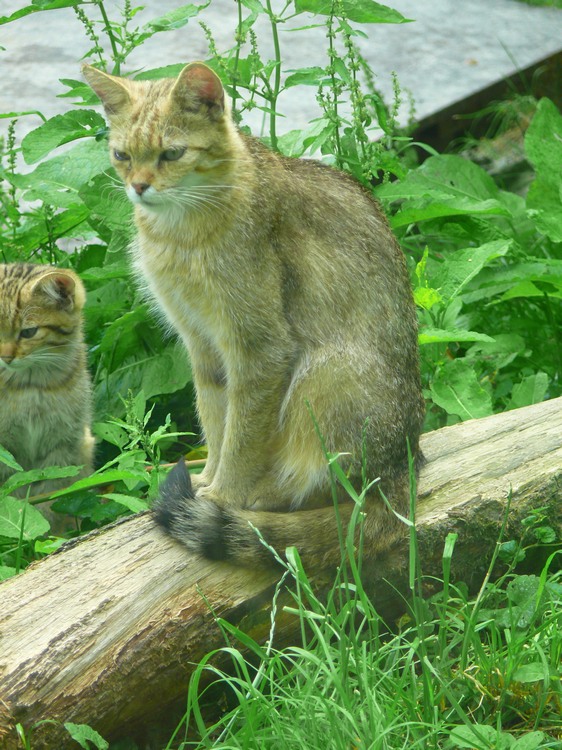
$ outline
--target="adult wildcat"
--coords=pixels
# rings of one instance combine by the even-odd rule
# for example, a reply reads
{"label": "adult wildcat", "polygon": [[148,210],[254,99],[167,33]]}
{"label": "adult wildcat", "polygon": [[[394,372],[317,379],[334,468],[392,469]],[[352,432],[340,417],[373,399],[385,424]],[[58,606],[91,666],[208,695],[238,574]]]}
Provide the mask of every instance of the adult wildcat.
{"label": "adult wildcat", "polygon": [[[345,452],[340,459],[355,487],[361,489],[363,464],[368,479],[380,478],[380,487],[398,511],[407,514],[409,491],[407,442],[415,456],[424,413],[419,374],[416,316],[404,257],[372,195],[348,175],[312,161],[283,158],[235,129],[219,78],[201,62],[185,67],[176,80],[130,81],[84,65],[84,77],[101,99],[110,122],[110,157],[134,206],[138,235],[131,251],[136,272],[171,326],[179,333],[189,351],[200,419],[208,446],[208,463],[201,475],[193,477],[195,493],[181,464],[171,473],[155,511],[157,521],[191,549],[215,558],[251,565],[271,558],[248,522],[259,528],[264,538],[280,552],[294,544],[307,562],[321,566],[341,559],[327,464],[314,420],[330,454]],[[366,499],[365,554],[371,556],[387,548],[400,530],[400,523],[386,507],[376,486]],[[339,487],[340,515],[345,527],[353,505]]]}
{"label": "adult wildcat", "polygon": [[[82,330],[82,310],[85,300],[85,290],[75,272],[46,265],[12,263],[0,265],[0,444],[10,451],[25,471],[49,466],[83,465],[81,476],[92,472],[94,442],[90,432],[92,394]],[[36,482],[29,490],[32,495],[52,491],[72,481],[67,479]],[[14,471],[0,462],[0,482],[5,481]],[[28,488],[21,488],[13,493],[24,498]]]}

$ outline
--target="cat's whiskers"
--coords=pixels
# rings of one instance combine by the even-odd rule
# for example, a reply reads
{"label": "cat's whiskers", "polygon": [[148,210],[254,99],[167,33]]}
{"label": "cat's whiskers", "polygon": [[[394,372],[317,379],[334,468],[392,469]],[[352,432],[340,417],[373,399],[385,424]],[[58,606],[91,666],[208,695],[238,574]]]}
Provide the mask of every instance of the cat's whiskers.
{"label": "cat's whiskers", "polygon": [[224,195],[225,189],[233,187],[232,185],[203,185],[187,187],[179,185],[161,192],[160,195],[165,196],[166,203],[185,210],[186,208],[196,210],[202,213],[224,208],[228,200],[226,195]]}
{"label": "cat's whiskers", "polygon": [[186,195],[184,196],[174,196],[173,200],[176,206],[183,208],[189,207],[202,212],[211,212],[217,209],[223,208],[224,204],[202,196],[190,196]]}
{"label": "cat's whiskers", "polygon": [[104,199],[109,196],[115,195],[122,196],[124,193],[126,196],[126,190],[124,185],[122,181],[112,175],[106,170],[103,174],[108,178],[111,184],[107,184],[102,187],[101,195]]}

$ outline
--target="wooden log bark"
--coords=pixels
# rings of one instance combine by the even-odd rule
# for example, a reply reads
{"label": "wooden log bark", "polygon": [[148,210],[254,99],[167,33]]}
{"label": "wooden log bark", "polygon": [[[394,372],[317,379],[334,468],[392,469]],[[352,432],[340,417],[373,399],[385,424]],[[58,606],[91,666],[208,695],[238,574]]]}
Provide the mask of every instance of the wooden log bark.
{"label": "wooden log bark", "polygon": [[[0,749],[15,750],[18,746],[15,724],[29,727],[44,719],[89,724],[110,740],[137,730],[141,734],[178,699],[184,699],[193,665],[209,650],[223,645],[223,638],[201,594],[211,603],[215,613],[232,621],[258,640],[265,640],[269,627],[268,605],[279,574],[274,570],[252,571],[196,559],[158,530],[148,514],[90,535],[32,566],[24,573],[0,585]],[[562,399],[438,430],[422,438],[427,462],[420,479],[417,523],[423,572],[439,577],[444,539],[450,530],[460,533],[453,562],[464,578],[482,578],[494,547],[509,501],[508,538],[521,537],[521,522],[534,508],[543,507],[550,523],[562,533]],[[407,540],[395,547],[369,574],[368,587],[382,615],[393,616],[400,608],[399,598],[383,579],[406,591]],[[43,724],[33,732],[33,750],[76,747],[57,724]],[[298,641],[298,624],[290,614],[279,612],[276,645]]]}

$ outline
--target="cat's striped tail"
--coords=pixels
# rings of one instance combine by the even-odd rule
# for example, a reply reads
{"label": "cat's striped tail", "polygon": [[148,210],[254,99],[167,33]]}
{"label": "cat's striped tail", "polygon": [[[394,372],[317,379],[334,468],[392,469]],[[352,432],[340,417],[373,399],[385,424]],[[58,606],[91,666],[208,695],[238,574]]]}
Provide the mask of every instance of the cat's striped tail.
{"label": "cat's striped tail", "polygon": [[[212,560],[231,562],[238,565],[250,566],[275,564],[275,557],[259,536],[282,557],[287,547],[296,547],[305,565],[316,569],[337,566],[341,561],[340,534],[334,506],[289,512],[251,511],[232,507],[222,507],[215,503],[195,496],[186,465],[182,459],[171,471],[161,489],[161,494],[153,509],[156,522],[191,551]],[[370,558],[389,548],[396,537],[403,533],[404,527],[378,497],[367,500],[367,512],[364,529],[365,544],[364,553]],[[354,505],[350,502],[338,505],[338,513],[342,531],[346,532]],[[396,482],[394,489],[402,492],[407,489],[400,479],[400,488]]]}

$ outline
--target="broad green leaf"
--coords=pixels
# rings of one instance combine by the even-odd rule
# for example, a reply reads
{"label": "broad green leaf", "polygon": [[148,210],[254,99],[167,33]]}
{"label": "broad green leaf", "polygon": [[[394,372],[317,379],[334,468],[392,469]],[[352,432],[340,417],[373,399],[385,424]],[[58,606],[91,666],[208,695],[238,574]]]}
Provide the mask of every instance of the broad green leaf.
{"label": "broad green leaf", "polygon": [[[107,280],[122,279],[128,275],[130,271],[129,265],[124,262],[120,262],[99,267],[92,267],[87,270],[80,270],[80,276],[82,280],[91,281],[102,281]],[[84,258],[84,252],[80,258]]]}
{"label": "broad green leaf", "polygon": [[36,115],[40,117],[45,123],[47,119],[39,110],[27,110],[25,111],[19,111],[4,113],[0,113],[0,119],[15,119],[19,118],[23,116],[32,115]]}
{"label": "broad green leaf", "polygon": [[88,84],[87,84],[82,80],[64,78],[59,79],[60,83],[67,87],[69,90],[64,93],[57,95],[57,98],[72,98],[90,107],[100,102],[99,99]]}
{"label": "broad green leaf", "polygon": [[[343,18],[359,23],[404,23],[409,21],[397,11],[378,3],[373,0],[342,0]],[[295,0],[295,8],[297,13],[308,12],[313,14],[326,15],[332,15],[335,4],[330,0]]]}
{"label": "broad green leaf", "polygon": [[529,188],[527,199],[528,213],[540,231],[556,242],[562,242],[562,116],[552,101],[545,98],[540,100],[535,114],[525,136],[525,147],[527,155],[535,169],[536,178]]}
{"label": "broad green leaf", "polygon": [[112,367],[116,367],[124,362],[127,357],[132,356],[140,351],[159,348],[161,340],[161,330],[154,321],[149,311],[148,305],[142,304],[120,316],[105,329],[99,345],[99,350],[111,356]]}
{"label": "broad green leaf", "polygon": [[36,12],[62,8],[78,6],[83,3],[83,0],[33,0],[32,4],[25,7],[13,13],[9,16],[0,16],[0,25],[8,23]]}
{"label": "broad green leaf", "polygon": [[52,493],[51,497],[54,498],[62,497],[78,491],[92,488],[101,485],[113,483],[118,481],[133,480],[139,481],[146,478],[144,474],[138,471],[118,469],[115,469],[92,475],[86,478],[77,481],[65,489]]}
{"label": "broad green leaf", "polygon": [[136,497],[119,493],[108,493],[103,495],[104,499],[109,499],[125,507],[134,513],[138,513],[147,509],[149,506],[147,501]]}
{"label": "broad green leaf", "polygon": [[187,62],[183,63],[177,63],[140,72],[134,76],[135,80],[155,80],[163,78],[176,78],[186,65]]}
{"label": "broad green leaf", "polygon": [[[535,258],[528,256],[525,261],[483,269],[478,280],[478,288],[463,293],[463,302],[468,303],[478,301],[502,294],[508,294],[510,290],[515,288],[522,292],[527,288],[531,296],[535,296],[536,283],[540,282],[542,290],[550,292],[548,287],[541,284],[551,285],[555,287],[555,294],[562,290],[562,260],[547,258]],[[524,286],[532,282],[533,286]]]}
{"label": "broad green leaf", "polygon": [[490,726],[479,724],[468,726],[463,725],[455,727],[450,733],[449,738],[450,743],[456,748],[470,748],[470,750],[488,750],[499,747],[497,742],[498,738],[498,731],[494,728]]}
{"label": "broad green leaf", "polygon": [[481,201],[464,197],[457,196],[449,198],[443,196],[436,201],[429,198],[418,206],[408,206],[389,218],[391,225],[394,229],[421,221],[452,216],[475,215],[509,215],[508,211],[498,200],[490,199]]}
{"label": "broad green leaf", "polygon": [[211,0],[199,5],[189,4],[183,5],[170,11],[164,15],[150,21],[144,28],[153,33],[178,29],[186,25],[190,19],[196,16],[209,5]]}
{"label": "broad green leaf", "polygon": [[80,725],[68,722],[63,725],[74,741],[75,741],[85,750],[91,750],[91,746],[91,742],[97,750],[108,750],[110,744],[102,738],[97,732],[87,725]]}
{"label": "broad green leaf", "polygon": [[160,394],[174,392],[184,387],[191,379],[191,371],[186,353],[182,344],[176,343],[167,347],[158,358],[153,358],[144,369],[142,380],[142,388],[147,399]]}
{"label": "broad green leaf", "polygon": [[525,355],[526,351],[526,346],[525,341],[520,335],[514,334],[496,334],[492,342],[480,342],[469,348],[465,355],[467,359],[483,362],[490,362],[495,370],[499,370],[508,365],[519,355]]}
{"label": "broad green leaf", "polygon": [[23,469],[11,453],[0,445],[0,462],[15,470],[19,471],[23,471]]}
{"label": "broad green leaf", "polygon": [[535,618],[540,612],[540,602],[537,601],[541,586],[539,577],[534,575],[519,575],[510,581],[507,587],[506,592],[510,601],[512,606],[507,610],[502,611],[501,615],[505,616],[510,624],[514,623],[519,628],[524,629],[528,628]]}
{"label": "broad green leaf", "polygon": [[287,71],[291,73],[284,82],[284,87],[288,88],[299,85],[308,85],[317,86],[322,82],[326,80],[328,76],[324,68],[318,67],[311,67],[307,68],[302,68],[297,70]]}
{"label": "broad green leaf", "polygon": [[456,359],[443,366],[432,382],[430,388],[433,401],[449,414],[456,415],[463,420],[484,417],[493,413],[491,396],[480,384],[471,363],[461,359]]}
{"label": "broad green leaf", "polygon": [[51,554],[59,549],[67,540],[61,537],[55,538],[48,538],[44,540],[36,540],[34,544],[34,548],[36,553],[46,555]]}
{"label": "broad green leaf", "polygon": [[0,499],[0,535],[12,539],[19,539],[23,520],[23,538],[26,540],[31,540],[43,535],[49,531],[50,527],[49,523],[37,509],[24,500],[18,500],[8,497]]}
{"label": "broad green leaf", "polygon": [[519,408],[541,402],[545,399],[549,385],[549,376],[544,372],[538,372],[524,377],[521,382],[514,385],[511,399],[507,408],[510,409]]}
{"label": "broad green leaf", "polygon": [[303,130],[292,130],[280,136],[277,144],[280,152],[287,156],[298,157],[303,155],[312,144],[319,146],[329,138],[333,132],[333,124],[323,117],[314,122],[307,128]]}
{"label": "broad green leaf", "polygon": [[95,423],[92,428],[94,435],[98,438],[106,441],[116,446],[121,449],[129,442],[129,435],[123,428],[116,424],[104,422],[102,423]]}
{"label": "broad green leaf", "polygon": [[394,227],[402,226],[412,222],[441,217],[472,214],[481,215],[496,215],[511,216],[509,209],[500,198],[500,192],[493,180],[482,168],[466,159],[452,155],[431,156],[419,168],[409,171],[403,180],[379,186],[376,190],[378,197],[386,201],[403,201],[401,211],[391,218],[391,222]]}
{"label": "broad green leaf", "polygon": [[105,127],[105,119],[95,111],[86,109],[72,110],[61,115],[57,115],[26,135],[22,141],[21,148],[25,160],[29,165],[37,162],[56,148],[71,141],[86,137],[92,137],[101,129]]}
{"label": "broad green leaf", "polygon": [[525,683],[531,683],[545,680],[545,676],[548,680],[549,675],[548,670],[548,666],[540,662],[528,663],[517,668],[512,675],[512,679],[518,682]]}
{"label": "broad green leaf", "polygon": [[562,170],[562,116],[553,102],[547,98],[543,98],[539,102],[534,116],[525,135],[525,150],[528,157],[537,172],[544,173],[552,172],[554,176],[560,177]]}
{"label": "broad green leaf", "polygon": [[23,175],[15,175],[12,179],[14,185],[25,191],[25,200],[39,200],[50,204],[56,207],[66,207],[77,203],[78,195],[81,188],[98,174],[108,169],[110,165],[107,144],[90,139],[78,143],[67,153],[52,158],[39,164],[33,172]]}
{"label": "broad green leaf", "polygon": [[540,289],[536,284],[529,280],[517,284],[504,293],[498,301],[505,301],[517,298],[529,298],[538,297],[544,299],[547,293],[549,297],[558,298],[562,298],[562,289],[545,291],[545,289]]}
{"label": "broad green leaf", "polygon": [[[67,466],[65,467],[54,467],[40,468],[27,471],[20,471],[9,477],[1,488],[2,494],[8,494],[31,483],[48,480],[63,479],[69,477],[75,476],[80,472],[80,467],[76,466]],[[33,487],[30,488],[30,497],[34,492]]]}
{"label": "broad green leaf", "polygon": [[432,283],[439,291],[445,301],[449,302],[460,294],[471,280],[487,265],[496,259],[507,255],[512,245],[512,240],[496,240],[477,247],[462,249],[446,255],[442,262],[428,261],[428,268],[432,276]]}
{"label": "broad green leaf", "polygon": [[0,565],[0,581],[6,580],[18,574],[16,568],[7,566]]}
{"label": "broad green leaf", "polygon": [[557,540],[558,536],[556,532],[552,527],[548,526],[541,526],[537,527],[533,527],[532,531],[535,537],[540,544],[544,545],[553,543]]}
{"label": "broad green leaf", "polygon": [[187,356],[183,346],[178,343],[169,345],[160,352],[151,356],[131,357],[99,383],[96,393],[96,397],[100,410],[106,413],[121,414],[123,410],[122,402],[118,395],[125,397],[130,389],[134,394],[143,389],[147,399],[156,395],[172,393],[185,387],[191,380],[191,372]]}
{"label": "broad green leaf", "polygon": [[461,329],[446,329],[422,328],[419,333],[418,338],[420,344],[440,343],[451,342],[470,342],[474,341],[485,342],[494,342],[493,338],[485,334]]}
{"label": "broad green leaf", "polygon": [[414,291],[414,300],[416,304],[426,310],[430,310],[434,306],[442,301],[442,297],[438,290],[427,287],[417,287]]}
{"label": "broad green leaf", "polygon": [[[535,750],[540,747],[546,739],[545,734],[541,731],[534,731],[525,734],[517,739],[513,745],[513,750]],[[545,745],[546,748],[549,745]]]}
{"label": "broad green leaf", "polygon": [[[89,215],[88,208],[81,203],[73,203],[66,209],[61,211],[50,217],[48,223],[40,213],[35,214],[33,221],[27,222],[22,231],[18,231],[17,236],[18,245],[22,252],[26,254],[35,251],[37,247],[67,236],[82,237],[90,231],[89,227],[84,223]],[[71,200],[73,196],[68,196]]]}

